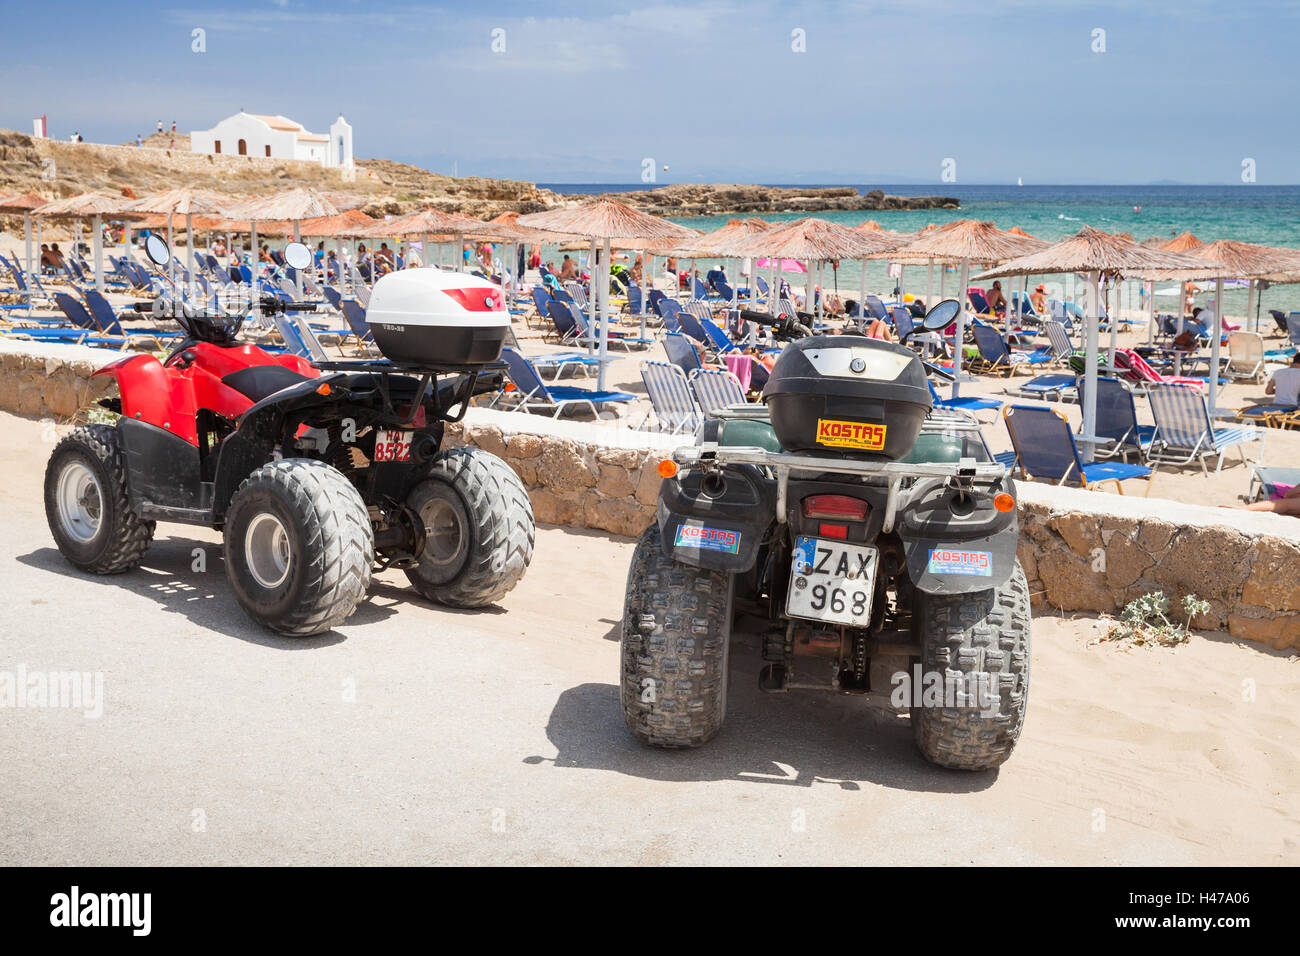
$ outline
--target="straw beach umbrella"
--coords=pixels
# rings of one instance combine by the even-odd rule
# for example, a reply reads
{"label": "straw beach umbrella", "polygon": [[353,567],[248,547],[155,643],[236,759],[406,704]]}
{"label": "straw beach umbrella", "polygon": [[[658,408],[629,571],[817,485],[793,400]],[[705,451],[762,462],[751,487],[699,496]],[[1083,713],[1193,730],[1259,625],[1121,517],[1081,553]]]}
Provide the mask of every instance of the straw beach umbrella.
{"label": "straw beach umbrella", "polygon": [[953,222],[925,234],[885,255],[877,255],[876,258],[924,258],[945,263],[961,263],[958,298],[962,307],[959,312],[954,357],[952,395],[957,398],[962,377],[961,369],[966,318],[965,306],[970,264],[996,262],[1015,258],[1047,247],[1046,242],[1027,236],[1014,235],[1000,230],[991,222],[964,219]]}
{"label": "straw beach umbrella", "polygon": [[29,273],[33,270],[33,246],[31,224],[31,215],[33,210],[49,202],[34,193],[8,195],[0,199],[0,214],[22,214],[24,222],[24,235],[26,268]]}
{"label": "straw beach umbrella", "polygon": [[1209,412],[1214,418],[1218,394],[1217,379],[1222,335],[1224,278],[1248,279],[1247,320],[1249,324],[1255,280],[1277,274],[1287,268],[1300,268],[1300,252],[1231,240],[1217,240],[1192,247],[1184,254],[1207,262],[1212,268],[1215,281],[1215,298],[1213,327],[1211,331],[1211,364]]}
{"label": "straw beach umbrella", "polygon": [[169,246],[173,240],[172,220],[174,215],[184,215],[186,220],[187,245],[190,274],[195,272],[194,249],[195,245],[192,217],[196,214],[208,216],[222,216],[230,202],[212,193],[193,189],[189,187],[181,187],[165,191],[133,202],[127,207],[134,212],[167,216],[167,235]]}
{"label": "straw beach umbrella", "polygon": [[102,293],[104,289],[103,276],[103,262],[102,217],[107,214],[116,218],[131,219],[141,218],[145,214],[129,210],[131,200],[101,192],[90,192],[44,204],[32,210],[32,214],[42,218],[79,219],[91,218],[93,225],[92,244],[96,291]]}
{"label": "straw beach umbrella", "polygon": [[[696,258],[706,258],[743,259],[747,256],[735,256],[730,250],[738,244],[743,245],[749,238],[774,228],[774,224],[756,217],[742,219],[738,218],[731,219],[721,227],[708,233],[692,237],[673,246],[668,252],[675,256],[691,259],[691,274],[693,279],[695,270],[694,265]],[[734,303],[739,306],[739,280],[734,289]],[[777,264],[773,263],[773,277],[775,277]],[[751,272],[756,276],[757,262]],[[642,301],[644,309],[645,299],[644,295]]]}
{"label": "straw beach umbrella", "polygon": [[391,219],[378,221],[363,237],[404,239],[421,238],[427,247],[430,237],[457,237],[456,269],[464,272],[464,260],[459,248],[466,236],[485,226],[482,221],[428,207],[408,214]]}
{"label": "straw beach umbrella", "polygon": [[[645,249],[645,243],[671,243],[697,235],[695,231],[641,212],[615,200],[600,199],[583,205],[520,216],[516,224],[566,236],[581,236],[589,238],[592,244],[593,266],[592,270],[593,314],[599,314],[600,358],[598,388],[604,390],[608,358],[609,296],[609,264],[612,245]],[[603,257],[596,259],[597,241],[602,241]]]}
{"label": "straw beach umbrella", "polygon": [[1087,385],[1083,407],[1083,435],[1079,438],[1088,444],[1087,453],[1090,460],[1096,439],[1096,384],[1098,368],[1099,281],[1101,276],[1151,278],[1166,274],[1206,275],[1214,271],[1208,262],[1184,254],[1164,252],[1085,226],[1081,231],[1037,252],[1011,260],[977,275],[976,280],[1032,274],[1087,273],[1091,303],[1086,315],[1085,378]]}
{"label": "straw beach umbrella", "polygon": [[875,232],[865,232],[815,217],[806,217],[756,234],[733,245],[732,249],[735,253],[762,255],[775,259],[791,259],[806,262],[809,277],[805,305],[810,311],[814,309],[815,276],[820,274],[822,265],[827,262],[837,263],[847,259],[865,259],[899,245],[903,241]]}
{"label": "straw beach umbrella", "polygon": [[[293,223],[293,240],[300,241],[300,221],[337,215],[340,211],[328,199],[310,187],[298,187],[284,192],[250,200],[235,207],[229,211],[228,218],[249,222],[254,260],[254,276],[256,277],[258,252],[256,226],[258,222],[273,222],[284,221]],[[302,284],[300,274],[296,280],[297,296],[302,298]]]}

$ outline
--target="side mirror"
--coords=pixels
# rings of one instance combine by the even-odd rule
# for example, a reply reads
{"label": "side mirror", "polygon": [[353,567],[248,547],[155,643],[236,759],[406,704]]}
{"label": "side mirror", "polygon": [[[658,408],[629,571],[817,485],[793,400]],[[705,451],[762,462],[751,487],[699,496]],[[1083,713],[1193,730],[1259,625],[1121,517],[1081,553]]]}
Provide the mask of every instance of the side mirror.
{"label": "side mirror", "polygon": [[165,240],[155,233],[151,233],[145,239],[145,250],[148,257],[154,264],[160,267],[165,266],[170,262],[171,256],[170,250]]}
{"label": "side mirror", "polygon": [[923,329],[932,332],[942,331],[956,320],[961,310],[961,306],[957,299],[945,299],[938,303],[928,311],[921,323]]}
{"label": "side mirror", "polygon": [[300,242],[291,242],[284,248],[284,257],[286,263],[296,269],[306,269],[311,265],[313,260],[312,253],[306,245]]}

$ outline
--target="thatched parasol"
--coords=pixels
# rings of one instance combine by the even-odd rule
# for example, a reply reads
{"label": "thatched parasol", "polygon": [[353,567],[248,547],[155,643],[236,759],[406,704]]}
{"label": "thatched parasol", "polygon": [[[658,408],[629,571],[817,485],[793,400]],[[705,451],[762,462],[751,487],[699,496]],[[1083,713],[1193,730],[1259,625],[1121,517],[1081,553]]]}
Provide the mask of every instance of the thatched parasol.
{"label": "thatched parasol", "polygon": [[[953,397],[957,397],[961,380],[962,342],[966,325],[966,290],[968,285],[970,264],[1002,261],[1046,248],[1048,243],[1030,236],[1001,231],[991,222],[963,218],[923,232],[913,240],[888,253],[878,254],[873,258],[885,258],[902,263],[922,262],[947,264],[954,263],[960,264],[958,299],[962,306],[958,316],[957,343],[954,360]],[[1011,311],[1008,307],[1008,330]]]}
{"label": "thatched parasol", "polygon": [[[234,207],[228,213],[229,218],[250,223],[251,241],[255,265],[258,257],[256,223],[287,221],[293,223],[293,240],[300,241],[300,221],[337,215],[340,211],[332,202],[313,188],[307,187],[298,187],[279,193],[249,200]],[[296,276],[297,296],[302,299],[302,285],[301,276]]]}
{"label": "thatched parasol", "polygon": [[1160,243],[1158,248],[1163,251],[1179,253],[1192,251],[1205,245],[1203,241],[1191,233],[1186,231],[1165,242]]}
{"label": "thatched parasol", "polygon": [[[862,260],[863,279],[862,295],[865,300],[866,259],[904,244],[910,238],[880,230],[855,229],[815,217],[806,217],[774,228],[737,243],[735,248],[748,254],[765,255],[774,260],[774,284],[776,265],[782,258],[806,261],[809,277],[806,305],[812,311],[815,287],[821,284],[821,273],[825,263],[831,262],[836,269],[840,261],[847,259]],[[819,301],[816,307],[820,316],[823,303]]]}
{"label": "thatched parasol", "polygon": [[[599,199],[583,205],[520,216],[516,224],[564,236],[585,236],[591,240],[592,284],[594,294],[591,298],[593,321],[599,314],[600,356],[598,388],[604,390],[608,358],[610,262],[612,245],[644,249],[650,246],[682,240],[696,235],[696,231],[641,212],[615,200]],[[603,257],[597,257],[597,241],[602,241]]]}
{"label": "thatched parasol", "polygon": [[173,215],[184,215],[186,220],[187,250],[191,275],[195,270],[194,255],[193,216],[197,214],[211,216],[222,216],[231,202],[208,191],[198,190],[188,187],[179,187],[131,202],[129,208],[135,212],[166,216],[168,246],[173,245]]}
{"label": "thatched parasol", "polygon": [[15,194],[0,197],[0,214],[19,214],[23,215],[26,267],[28,272],[33,271],[33,245],[31,227],[31,215],[33,210],[47,203],[47,200],[33,193]]}
{"label": "thatched parasol", "polygon": [[[1083,413],[1085,439],[1091,439],[1095,434],[1098,331],[1100,301],[1099,280],[1102,275],[1115,279],[1128,277],[1145,278],[1166,277],[1173,273],[1195,276],[1210,276],[1223,270],[1210,262],[1184,254],[1161,251],[1085,226],[1078,232],[1038,252],[1012,260],[975,276],[976,280],[1015,275],[1087,272],[1089,293],[1094,304],[1086,310],[1087,339],[1085,349],[1085,374],[1087,385]],[[1112,365],[1115,340],[1117,315],[1112,318]]]}
{"label": "thatched parasol", "polygon": [[98,191],[94,191],[47,203],[32,210],[32,214],[39,218],[92,219],[92,243],[95,278],[95,289],[102,294],[104,290],[103,273],[103,252],[102,217],[107,215],[117,219],[140,219],[146,214],[130,209],[134,200]]}

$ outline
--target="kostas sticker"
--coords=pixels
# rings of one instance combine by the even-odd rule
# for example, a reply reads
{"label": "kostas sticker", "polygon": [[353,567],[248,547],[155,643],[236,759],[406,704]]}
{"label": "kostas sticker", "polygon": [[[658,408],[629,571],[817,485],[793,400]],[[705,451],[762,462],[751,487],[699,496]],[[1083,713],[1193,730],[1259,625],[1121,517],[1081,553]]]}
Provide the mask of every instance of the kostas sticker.
{"label": "kostas sticker", "polygon": [[991,577],[991,553],[986,552],[943,549],[931,549],[929,553],[928,572],[935,574],[959,574]]}
{"label": "kostas sticker", "polygon": [[683,525],[678,528],[674,546],[734,554],[738,553],[740,537],[740,532],[689,525]]}
{"label": "kostas sticker", "polygon": [[885,447],[886,426],[882,424],[874,424],[837,420],[819,419],[816,440],[818,444],[833,447],[839,447],[870,451],[880,451]]}

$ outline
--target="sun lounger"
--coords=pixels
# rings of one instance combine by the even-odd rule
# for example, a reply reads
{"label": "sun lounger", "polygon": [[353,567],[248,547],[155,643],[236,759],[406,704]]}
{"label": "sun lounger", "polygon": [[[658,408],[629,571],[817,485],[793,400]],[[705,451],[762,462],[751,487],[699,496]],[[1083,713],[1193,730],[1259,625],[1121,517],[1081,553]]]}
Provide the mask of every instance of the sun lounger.
{"label": "sun lounger", "polygon": [[674,434],[694,431],[703,419],[695,399],[686,373],[675,364],[653,361],[643,361],[640,366],[641,375],[651,403],[651,409],[637,426],[642,427],[653,416],[660,430]]}
{"label": "sun lounger", "polygon": [[1248,501],[1255,501],[1267,498],[1281,498],[1289,490],[1300,484],[1300,468],[1270,467],[1256,465],[1252,467],[1250,486],[1246,497]]}
{"label": "sun lounger", "polygon": [[[1137,420],[1133,392],[1118,379],[1110,377],[1099,377],[1097,381],[1096,419],[1094,428],[1096,437],[1110,439],[1111,444],[1095,446],[1096,457],[1109,458],[1120,456],[1127,460],[1128,455],[1135,451],[1143,455],[1150,449],[1156,430],[1154,426],[1140,425]],[[1086,380],[1080,376],[1078,383],[1079,403],[1084,404],[1086,393]]]}
{"label": "sun lounger", "polygon": [[1206,457],[1218,454],[1216,473],[1221,471],[1225,452],[1232,447],[1237,448],[1246,463],[1244,445],[1262,440],[1263,433],[1252,424],[1217,427],[1212,427],[1204,397],[1197,389],[1183,384],[1156,385],[1147,394],[1156,427],[1146,458],[1151,461],[1185,464],[1198,460],[1207,476]]}
{"label": "sun lounger", "polygon": [[1063,372],[1041,374],[1027,381],[1014,383],[1009,381],[1004,390],[1009,395],[1046,401],[1074,401],[1076,397],[1076,374]]}
{"label": "sun lounger", "polygon": [[1052,355],[1040,350],[1033,353],[1015,352],[1008,350],[999,332],[991,326],[980,324],[972,328],[977,347],[979,351],[979,357],[971,371],[999,375],[1014,375],[1020,368],[1052,361]]}
{"label": "sun lounger", "polygon": [[720,409],[739,404],[746,404],[745,391],[737,377],[728,370],[705,368],[701,368],[690,375],[689,382],[701,409],[707,417]]}
{"label": "sun lounger", "polygon": [[546,386],[533,364],[519,352],[505,347],[501,354],[517,393],[514,399],[514,410],[525,412],[536,410],[550,411],[553,417],[558,418],[565,409],[575,406],[588,406],[594,417],[598,417],[597,405],[608,403],[622,403],[636,401],[638,396],[627,392],[590,390],[575,386]]}
{"label": "sun lounger", "polygon": [[1123,494],[1122,481],[1134,478],[1147,478],[1146,492],[1149,496],[1153,471],[1150,467],[1116,462],[1083,462],[1066,417],[1055,409],[1034,406],[1014,405],[1003,410],[1003,417],[1018,459],[1017,467],[1025,478],[1047,480],[1059,485],[1076,484],[1090,490],[1102,484],[1113,482],[1118,492]]}
{"label": "sun lounger", "polygon": [[944,399],[939,394],[932,383],[927,378],[934,407],[972,412],[989,409],[999,409],[1003,405],[1002,401],[971,396]]}

